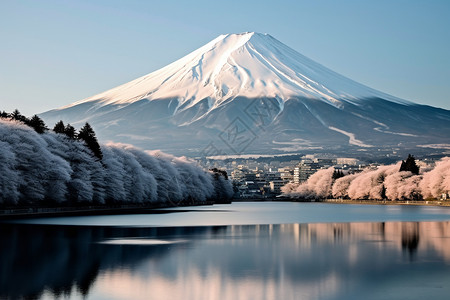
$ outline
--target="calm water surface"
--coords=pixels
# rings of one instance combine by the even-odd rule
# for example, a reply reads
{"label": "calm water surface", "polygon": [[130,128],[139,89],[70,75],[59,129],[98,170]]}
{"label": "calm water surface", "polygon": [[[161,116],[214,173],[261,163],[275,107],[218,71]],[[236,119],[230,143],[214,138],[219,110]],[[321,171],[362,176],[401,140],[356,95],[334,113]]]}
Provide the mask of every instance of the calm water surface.
{"label": "calm water surface", "polygon": [[428,207],[314,204],[306,203],[237,203],[229,205],[164,210],[163,214],[42,219],[0,224],[0,299],[30,298],[35,299],[251,299],[449,299],[450,291],[450,212],[448,208]]}

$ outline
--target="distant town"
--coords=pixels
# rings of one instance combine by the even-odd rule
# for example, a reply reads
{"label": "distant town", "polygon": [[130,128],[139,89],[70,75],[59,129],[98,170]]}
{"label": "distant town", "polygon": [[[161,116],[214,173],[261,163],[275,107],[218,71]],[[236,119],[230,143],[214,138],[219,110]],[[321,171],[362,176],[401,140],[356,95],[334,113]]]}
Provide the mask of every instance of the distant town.
{"label": "distant town", "polygon": [[[203,167],[211,169],[214,168],[225,170],[233,182],[234,192],[235,190],[234,198],[253,199],[257,199],[272,198],[281,195],[281,187],[289,183],[299,184],[307,181],[309,177],[319,170],[334,167],[337,171],[341,171],[347,174],[352,174],[362,172],[365,168],[376,169],[382,163],[370,163],[355,158],[341,157],[336,157],[332,154],[321,154],[313,154],[293,156],[286,158],[281,156],[266,158],[202,159],[198,161]],[[423,162],[427,164],[434,165],[435,159],[424,159]]]}

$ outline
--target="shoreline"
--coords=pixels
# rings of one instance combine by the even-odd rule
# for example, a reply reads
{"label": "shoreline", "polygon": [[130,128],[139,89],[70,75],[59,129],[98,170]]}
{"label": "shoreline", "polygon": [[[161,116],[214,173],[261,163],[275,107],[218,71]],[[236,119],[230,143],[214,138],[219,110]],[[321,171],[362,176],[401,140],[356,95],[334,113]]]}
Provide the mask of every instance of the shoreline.
{"label": "shoreline", "polygon": [[[330,199],[314,200],[296,199],[285,197],[272,197],[270,198],[251,198],[233,199],[232,201],[224,203],[211,201],[190,203],[160,203],[128,205],[102,206],[66,207],[25,207],[4,209],[0,209],[0,221],[17,220],[21,219],[61,217],[84,216],[118,215],[133,214],[156,214],[167,213],[166,208],[181,207],[190,207],[219,204],[230,204],[234,202],[291,202],[314,203],[334,204],[365,205],[397,205],[420,206],[450,207],[450,201],[436,200],[425,200],[421,201],[405,200],[400,201],[366,200]],[[175,212],[180,212],[180,210],[176,210]]]}
{"label": "shoreline", "polygon": [[266,201],[281,202],[291,202],[314,203],[321,203],[344,204],[354,204],[377,205],[400,205],[423,206],[430,206],[445,207],[450,206],[450,201],[442,200],[397,200],[393,201],[389,200],[366,200],[362,199],[358,200],[342,199],[323,199],[317,200],[299,199],[287,197],[272,197],[270,198],[252,198],[238,199],[240,200],[233,199],[233,202],[262,202]]}
{"label": "shoreline", "polygon": [[71,207],[20,207],[16,208],[0,209],[0,221],[17,220],[22,219],[56,217],[87,216],[114,215],[135,214],[155,214],[166,213],[163,209],[177,207],[190,207],[217,204],[213,201],[207,201],[203,202],[197,202],[191,203],[187,202],[177,203],[162,203],[140,204],[114,205]]}
{"label": "shoreline", "polygon": [[421,206],[429,206],[446,207],[450,207],[450,201],[432,200],[424,200],[420,201],[412,200],[398,200],[394,201],[388,200],[352,200],[330,199],[325,199],[317,202],[331,203],[338,204],[354,204],[377,205],[398,205]]}

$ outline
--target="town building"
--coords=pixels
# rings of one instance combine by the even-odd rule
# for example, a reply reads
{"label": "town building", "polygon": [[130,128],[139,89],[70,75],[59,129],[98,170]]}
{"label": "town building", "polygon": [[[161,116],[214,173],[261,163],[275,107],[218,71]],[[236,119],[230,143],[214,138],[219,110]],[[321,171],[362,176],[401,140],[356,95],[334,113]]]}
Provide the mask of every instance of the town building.
{"label": "town building", "polygon": [[294,173],[293,178],[294,183],[301,183],[307,181],[309,177],[322,167],[318,163],[308,159],[309,160],[303,160],[298,166],[294,168]]}
{"label": "town building", "polygon": [[281,180],[274,180],[269,182],[270,190],[271,193],[276,194],[281,194],[281,187],[283,187],[286,183],[285,181]]}

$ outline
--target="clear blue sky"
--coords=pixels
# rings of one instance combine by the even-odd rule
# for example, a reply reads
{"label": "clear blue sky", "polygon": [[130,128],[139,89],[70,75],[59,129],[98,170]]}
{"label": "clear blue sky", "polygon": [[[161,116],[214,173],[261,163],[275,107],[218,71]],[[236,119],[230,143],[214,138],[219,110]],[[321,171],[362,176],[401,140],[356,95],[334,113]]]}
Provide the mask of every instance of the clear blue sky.
{"label": "clear blue sky", "polygon": [[80,0],[74,1],[52,0],[26,1],[0,0],[0,110],[10,111],[16,108],[28,115],[59,107],[93,95],[151,72],[187,54],[221,34],[249,31],[268,33],[299,52],[345,76],[392,95],[419,103],[450,109],[450,1],[399,1],[392,0],[360,1],[311,0],[307,1],[169,1],[120,1],[116,0],[94,1]]}

